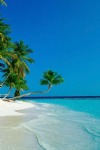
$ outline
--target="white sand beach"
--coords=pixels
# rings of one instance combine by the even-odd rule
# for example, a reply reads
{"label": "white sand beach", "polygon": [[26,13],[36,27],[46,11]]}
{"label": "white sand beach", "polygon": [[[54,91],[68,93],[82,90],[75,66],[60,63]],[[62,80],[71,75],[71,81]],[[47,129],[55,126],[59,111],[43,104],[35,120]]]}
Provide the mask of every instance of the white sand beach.
{"label": "white sand beach", "polygon": [[[99,137],[100,129],[100,119],[99,119],[88,113],[74,110],[69,108],[58,105],[54,105],[49,103],[39,103],[34,101],[31,103],[32,102],[17,101],[13,102],[13,101],[9,102],[3,101],[1,98],[0,103],[0,150],[67,150],[72,150],[74,147],[74,150],[97,150],[100,146],[100,135]],[[80,100],[76,101],[71,102],[73,101],[69,101],[76,106],[76,102],[79,106],[80,108],[80,102],[83,106],[84,101]],[[91,107],[95,102],[89,100],[87,104],[89,103]],[[94,100],[97,105],[99,106],[100,101],[96,100]],[[69,102],[61,99],[61,103],[62,101],[65,105],[65,101],[67,103]],[[84,107],[87,107],[85,104]],[[57,101],[59,102],[59,98]],[[51,103],[51,98],[50,101]],[[86,104],[86,100],[85,103]]]}
{"label": "white sand beach", "polygon": [[29,112],[30,109],[34,111],[36,105],[29,102],[19,101],[12,101],[8,102],[1,99],[0,100],[0,150],[18,150],[20,149],[25,150],[29,149],[30,150],[43,150],[39,144],[38,145],[37,139],[33,132],[31,132],[27,130],[23,127],[22,128],[21,124],[35,118],[35,113],[34,113],[31,115],[30,115],[26,112]]}
{"label": "white sand beach", "polygon": [[25,115],[22,113],[17,112],[17,110],[21,110],[30,108],[35,107],[35,105],[31,103],[27,102],[19,101],[13,101],[15,102],[12,101],[8,102],[1,99],[0,100],[0,116],[12,116]]}

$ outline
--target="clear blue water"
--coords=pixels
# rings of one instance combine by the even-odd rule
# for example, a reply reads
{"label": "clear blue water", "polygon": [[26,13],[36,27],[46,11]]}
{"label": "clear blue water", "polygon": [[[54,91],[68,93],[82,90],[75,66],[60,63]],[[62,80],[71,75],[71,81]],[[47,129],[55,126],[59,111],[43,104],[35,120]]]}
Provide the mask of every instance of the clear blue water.
{"label": "clear blue water", "polygon": [[95,115],[95,117],[96,117],[100,118],[100,99],[69,99],[65,98],[67,99],[41,99],[33,100],[35,99],[31,100],[34,102],[43,103],[53,104],[63,106],[67,108],[68,108],[78,111],[85,112]]}
{"label": "clear blue water", "polygon": [[22,124],[22,126],[23,126],[36,135],[38,143],[41,145],[41,150],[100,150],[100,100],[98,99],[41,99],[37,100],[31,99],[30,101],[36,104],[36,106],[34,112],[32,112],[37,114],[37,117],[34,119]]}

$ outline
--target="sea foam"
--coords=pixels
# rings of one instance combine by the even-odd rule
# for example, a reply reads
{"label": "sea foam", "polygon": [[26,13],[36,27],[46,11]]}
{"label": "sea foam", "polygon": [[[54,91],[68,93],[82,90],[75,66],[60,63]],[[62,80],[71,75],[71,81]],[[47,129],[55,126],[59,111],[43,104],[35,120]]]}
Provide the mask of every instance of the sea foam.
{"label": "sea foam", "polygon": [[38,142],[44,150],[99,150],[100,148],[100,120],[87,113],[75,111],[72,110],[62,106],[57,106],[50,104],[38,104],[36,109],[35,112],[35,114],[36,112],[38,117],[37,118],[30,121],[26,122],[20,125],[22,126],[28,130],[34,133],[37,138]]}

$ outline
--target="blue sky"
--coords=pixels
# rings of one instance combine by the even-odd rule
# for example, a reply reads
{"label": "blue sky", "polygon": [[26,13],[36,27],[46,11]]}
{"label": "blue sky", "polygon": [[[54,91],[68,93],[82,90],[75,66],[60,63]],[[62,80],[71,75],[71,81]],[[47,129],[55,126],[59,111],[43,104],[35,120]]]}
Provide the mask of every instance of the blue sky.
{"label": "blue sky", "polygon": [[[8,7],[0,6],[0,12],[4,18],[7,18],[7,23],[11,25],[12,32],[11,35],[13,41],[23,40],[27,45],[34,50],[34,53],[30,56],[34,58],[35,62],[34,64],[30,66],[31,73],[27,77],[28,84],[30,88],[30,91],[39,90],[45,90],[46,88],[39,85],[39,81],[42,77],[42,73],[50,69],[55,71],[62,75],[64,79],[64,83],[58,86],[53,87],[49,94],[44,95],[46,96],[53,95],[58,96],[69,95],[73,96],[74,95],[100,95],[100,1],[98,0],[66,0],[30,0],[28,1],[24,0],[11,1],[6,0]],[[5,88],[1,88],[1,93],[4,92]]]}

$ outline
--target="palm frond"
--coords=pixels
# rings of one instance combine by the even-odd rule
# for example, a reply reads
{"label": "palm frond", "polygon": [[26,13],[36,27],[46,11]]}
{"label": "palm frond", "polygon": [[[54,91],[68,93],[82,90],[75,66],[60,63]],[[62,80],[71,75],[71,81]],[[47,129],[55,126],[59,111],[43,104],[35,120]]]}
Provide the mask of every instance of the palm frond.
{"label": "palm frond", "polygon": [[7,6],[6,2],[4,0],[0,0],[0,3],[3,5]]}
{"label": "palm frond", "polygon": [[9,61],[5,58],[1,56],[0,59],[4,61],[4,62],[10,66],[11,65]]}
{"label": "palm frond", "polygon": [[25,70],[26,73],[29,73],[30,71],[30,70],[25,62],[23,60],[23,66]]}
{"label": "palm frond", "polygon": [[62,75],[59,75],[55,72],[50,70],[46,72],[44,72],[43,77],[43,79],[41,79],[40,84],[43,85],[57,85],[63,82],[65,80],[60,76]]}
{"label": "palm frond", "polygon": [[23,59],[31,63],[32,63],[36,62],[31,58],[23,56]]}
{"label": "palm frond", "polygon": [[42,85],[49,85],[49,84],[48,80],[42,79],[40,81],[41,86]]}

